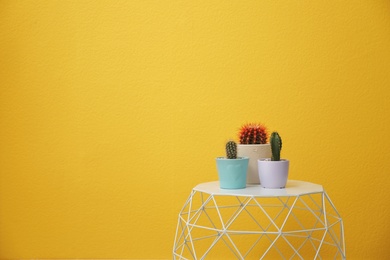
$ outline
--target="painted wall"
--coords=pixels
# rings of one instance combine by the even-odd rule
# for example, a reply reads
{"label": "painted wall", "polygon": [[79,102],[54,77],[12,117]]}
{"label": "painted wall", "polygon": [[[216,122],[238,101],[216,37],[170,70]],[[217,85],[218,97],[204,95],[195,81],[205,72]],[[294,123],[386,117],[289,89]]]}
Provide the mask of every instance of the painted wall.
{"label": "painted wall", "polygon": [[368,1],[51,1],[5,1],[0,2],[0,258],[117,258],[170,259],[177,216],[192,187],[198,183],[217,179],[214,157],[224,154],[224,141],[236,137],[237,128],[243,123],[253,121],[263,122],[272,130],[278,130],[284,140],[283,156],[291,160],[290,178],[323,184],[345,221],[348,259],[384,259],[390,256],[388,242],[390,229],[389,216],[390,121],[390,2],[386,0]]}

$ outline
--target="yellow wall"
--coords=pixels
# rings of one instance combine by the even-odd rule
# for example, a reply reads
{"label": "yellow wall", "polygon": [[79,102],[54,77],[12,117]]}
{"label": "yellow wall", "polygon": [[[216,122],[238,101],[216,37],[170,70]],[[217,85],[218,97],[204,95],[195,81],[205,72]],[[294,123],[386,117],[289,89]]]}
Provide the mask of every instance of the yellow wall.
{"label": "yellow wall", "polygon": [[236,136],[237,129],[243,122],[262,121],[272,130],[278,130],[284,139],[283,155],[291,160],[290,179],[298,179],[323,184],[345,221],[348,259],[384,259],[390,256],[389,240],[390,130],[390,4],[389,0],[341,1],[172,1],[3,1],[0,7],[0,258],[119,258],[170,259],[178,212],[185,201],[192,187],[198,183],[217,179],[214,157],[224,154],[223,145],[226,140]]}

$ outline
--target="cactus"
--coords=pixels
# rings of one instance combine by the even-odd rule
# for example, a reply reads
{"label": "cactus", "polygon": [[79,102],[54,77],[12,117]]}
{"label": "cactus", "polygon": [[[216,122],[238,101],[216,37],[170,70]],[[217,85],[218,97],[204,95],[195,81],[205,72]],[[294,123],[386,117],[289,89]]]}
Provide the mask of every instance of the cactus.
{"label": "cactus", "polygon": [[282,147],[282,140],[278,133],[276,132],[271,133],[270,142],[272,154],[271,160],[274,161],[280,161],[280,155]]}
{"label": "cactus", "polygon": [[245,124],[240,128],[239,133],[239,140],[240,144],[265,144],[267,143],[268,135],[267,129],[264,125],[256,123],[248,123],[250,124]]}
{"label": "cactus", "polygon": [[237,157],[237,146],[236,142],[232,141],[228,141],[226,144],[226,157],[229,159],[236,159]]}

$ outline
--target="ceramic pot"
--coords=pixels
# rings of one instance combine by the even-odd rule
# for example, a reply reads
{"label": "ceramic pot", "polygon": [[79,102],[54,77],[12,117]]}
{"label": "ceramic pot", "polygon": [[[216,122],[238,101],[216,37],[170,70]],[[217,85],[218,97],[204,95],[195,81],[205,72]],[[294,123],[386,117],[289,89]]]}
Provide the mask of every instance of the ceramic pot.
{"label": "ceramic pot", "polygon": [[260,185],[265,188],[276,189],[285,188],[288,178],[289,164],[289,160],[282,159],[279,161],[272,161],[268,158],[264,159],[258,159],[258,173],[260,181]]}
{"label": "ceramic pot", "polygon": [[258,172],[258,165],[257,160],[263,158],[270,158],[271,156],[271,149],[270,144],[237,144],[237,156],[244,157],[249,157],[249,161],[247,177],[247,184],[259,184],[260,182]]}
{"label": "ceramic pot", "polygon": [[239,157],[236,159],[228,159],[224,157],[217,157],[216,160],[218,173],[220,184],[220,188],[225,189],[242,189],[246,187],[247,173],[249,158],[247,157]]}

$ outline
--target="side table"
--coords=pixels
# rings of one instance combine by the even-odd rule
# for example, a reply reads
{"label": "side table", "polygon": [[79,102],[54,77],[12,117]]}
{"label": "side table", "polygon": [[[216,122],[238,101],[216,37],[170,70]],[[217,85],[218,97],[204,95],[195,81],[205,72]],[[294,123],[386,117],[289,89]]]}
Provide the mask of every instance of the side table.
{"label": "side table", "polygon": [[179,214],[173,249],[173,259],[314,259],[346,259],[343,222],[341,217],[322,186],[317,184],[301,181],[289,180],[285,189],[266,189],[258,185],[249,185],[244,189],[231,190],[219,189],[219,181],[202,183],[194,187],[190,195]]}

